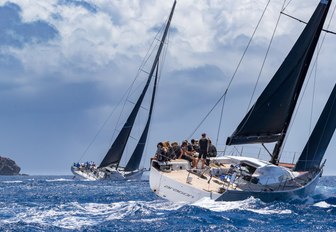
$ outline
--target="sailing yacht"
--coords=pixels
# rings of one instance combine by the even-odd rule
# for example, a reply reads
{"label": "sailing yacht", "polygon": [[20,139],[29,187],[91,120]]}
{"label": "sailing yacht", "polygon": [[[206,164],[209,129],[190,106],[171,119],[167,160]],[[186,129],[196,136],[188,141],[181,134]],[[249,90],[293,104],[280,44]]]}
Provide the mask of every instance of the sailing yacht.
{"label": "sailing yacht", "polygon": [[256,144],[275,143],[270,161],[246,156],[225,156],[211,158],[208,166],[204,169],[192,169],[188,161],[178,159],[161,162],[157,160],[152,160],[149,180],[152,191],[161,197],[176,202],[194,202],[202,198],[207,197],[217,201],[237,201],[246,199],[251,197],[258,198],[265,202],[278,201],[286,201],[298,198],[302,199],[313,193],[323,170],[324,162],[323,157],[336,127],[336,87],[335,85],[314,128],[303,150],[296,163],[292,165],[282,165],[279,159],[293,114],[310,64],[331,4],[331,0],[321,0],[306,26],[287,56],[271,80],[233,133],[226,141],[226,145]]}
{"label": "sailing yacht", "polygon": [[[159,62],[162,51],[169,29],[175,8],[176,1],[174,1],[169,17],[166,24],[152,65],[148,75],[146,83],[143,89],[126,121],[110,148],[98,167],[89,163],[81,164],[74,164],[71,168],[72,173],[77,177],[81,179],[93,180],[106,179],[118,180],[129,179],[143,179],[143,174],[146,170],[144,168],[140,169],[140,164],[147,139],[152,115],[156,92],[159,73]],[[139,140],[130,158],[125,166],[121,166],[120,162],[125,152],[126,146],[131,134],[132,129],[140,108],[153,78],[154,75],[154,81],[150,105],[146,123]]]}

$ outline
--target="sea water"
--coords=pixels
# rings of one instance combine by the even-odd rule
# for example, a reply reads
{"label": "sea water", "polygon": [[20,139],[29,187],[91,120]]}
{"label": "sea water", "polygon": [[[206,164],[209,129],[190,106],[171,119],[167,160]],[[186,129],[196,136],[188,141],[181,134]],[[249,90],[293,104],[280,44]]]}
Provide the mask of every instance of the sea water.
{"label": "sea water", "polygon": [[0,231],[154,231],[273,231],[336,231],[336,177],[322,177],[313,195],[307,199],[284,203],[284,202],[265,203],[253,198],[236,202],[218,202],[205,198],[193,204],[178,204],[169,202],[158,197],[150,190],[148,182],[132,181],[83,181],[75,180],[70,176],[16,176],[14,177],[0,177]]}

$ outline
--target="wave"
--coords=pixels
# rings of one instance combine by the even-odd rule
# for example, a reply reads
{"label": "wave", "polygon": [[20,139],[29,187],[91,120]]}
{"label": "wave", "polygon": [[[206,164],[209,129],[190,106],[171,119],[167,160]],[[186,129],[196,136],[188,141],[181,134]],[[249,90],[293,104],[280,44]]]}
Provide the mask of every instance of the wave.
{"label": "wave", "polygon": [[76,181],[74,179],[70,179],[61,178],[57,179],[46,179],[46,182],[59,182],[72,181]]}
{"label": "wave", "polygon": [[225,202],[223,201],[219,202],[209,198],[203,198],[193,204],[192,205],[207,209],[212,211],[219,212],[238,210],[241,210],[253,212],[259,214],[291,214],[292,212],[291,210],[287,209],[272,209],[268,204],[264,203],[258,199],[256,199],[252,197],[242,201]]}
{"label": "wave", "polygon": [[[111,203],[107,204],[101,203],[86,203],[82,204],[78,202],[71,202],[59,205],[53,205],[51,208],[50,205],[32,205],[28,206],[15,203],[1,210],[2,214],[6,213],[8,216],[6,219],[2,219],[2,224],[14,224],[21,223],[29,225],[39,225],[39,227],[47,227],[51,225],[65,229],[76,230],[83,229],[83,227],[94,226],[104,222],[131,218],[133,222],[137,221],[147,223],[162,220],[159,218],[148,218],[144,220],[142,217],[138,217],[137,215],[150,215],[152,214],[161,215],[168,211],[175,211],[184,205],[180,204],[175,204],[159,200],[161,201],[153,201],[149,202],[145,201],[128,201]],[[13,207],[16,212],[12,212]],[[11,211],[10,216],[8,210]]]}
{"label": "wave", "polygon": [[322,208],[336,208],[336,205],[334,205],[330,204],[325,201],[320,201],[322,202],[315,203],[314,206]]}
{"label": "wave", "polygon": [[2,181],[2,183],[10,184],[17,183],[23,183],[23,181],[15,180],[11,180],[13,181]]}

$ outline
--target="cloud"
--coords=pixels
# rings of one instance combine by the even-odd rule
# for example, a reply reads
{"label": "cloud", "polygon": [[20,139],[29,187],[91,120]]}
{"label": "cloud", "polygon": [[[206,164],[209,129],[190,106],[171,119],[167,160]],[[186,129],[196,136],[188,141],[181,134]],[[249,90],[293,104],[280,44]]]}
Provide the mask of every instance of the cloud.
{"label": "cloud", "polygon": [[81,7],[91,12],[92,13],[97,13],[97,9],[95,5],[85,1],[73,0],[59,0],[58,3],[58,5],[63,5],[67,6],[72,5],[77,7]]}
{"label": "cloud", "polygon": [[36,44],[45,43],[53,39],[58,36],[57,30],[46,22],[41,20],[33,22],[27,23],[22,22],[20,15],[21,9],[18,5],[11,3],[6,3],[4,6],[0,7],[0,47],[10,47],[21,48],[25,45],[34,43]]}

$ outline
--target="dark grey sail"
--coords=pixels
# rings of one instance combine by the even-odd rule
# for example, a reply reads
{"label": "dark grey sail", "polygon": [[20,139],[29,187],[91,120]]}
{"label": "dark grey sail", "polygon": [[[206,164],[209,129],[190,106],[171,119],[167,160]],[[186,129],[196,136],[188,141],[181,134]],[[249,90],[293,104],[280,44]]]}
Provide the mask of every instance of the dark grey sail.
{"label": "dark grey sail", "polygon": [[159,59],[168,31],[172,17],[174,12],[176,2],[175,0],[167,23],[163,34],[161,40],[156,56],[155,56],[153,64],[149,73],[147,81],[143,90],[134,107],[124,125],[105,156],[99,167],[100,168],[113,165],[118,166],[126,146],[137,115],[147,91]]}
{"label": "dark grey sail", "polygon": [[297,162],[294,168],[294,171],[308,171],[313,170],[319,168],[325,152],[332,137],[336,127],[336,85],[335,85],[329,98],[316,124],[314,129]]}
{"label": "dark grey sail", "polygon": [[146,124],[142,134],[132,155],[124,169],[126,171],[133,171],[138,169],[140,165],[141,160],[144,150],[147,139],[150,124],[152,115],[155,98],[156,91],[158,78],[158,65],[157,65],[155,78],[154,80],[153,91],[150,106],[149,112]]}
{"label": "dark grey sail", "polygon": [[280,67],[253,106],[249,111],[232,135],[227,140],[226,145],[278,142],[281,145],[288,128],[296,104],[307,72],[323,26],[331,1],[326,0],[322,0],[317,7],[314,13],[295,44]]}

